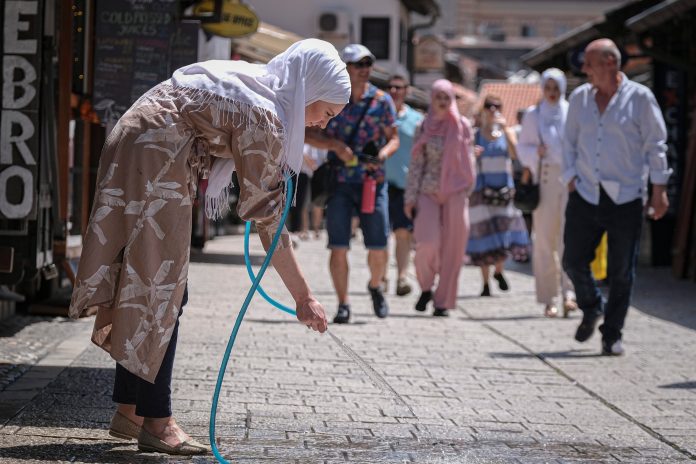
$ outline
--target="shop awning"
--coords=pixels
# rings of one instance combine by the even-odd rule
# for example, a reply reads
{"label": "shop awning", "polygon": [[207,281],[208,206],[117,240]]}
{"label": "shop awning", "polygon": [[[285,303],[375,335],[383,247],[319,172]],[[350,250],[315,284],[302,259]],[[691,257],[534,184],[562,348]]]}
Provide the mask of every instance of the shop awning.
{"label": "shop awning", "polygon": [[275,56],[284,51],[291,45],[296,42],[303,39],[301,36],[264,22],[261,22],[257,31],[249,36],[233,40],[234,51],[247,61],[266,63]]}
{"label": "shop awning", "polygon": [[696,6],[696,0],[667,0],[652,7],[626,21],[626,27],[636,33],[643,33],[650,29],[661,25],[665,22],[673,18],[684,14],[688,11]]}
{"label": "shop awning", "polygon": [[631,34],[627,27],[627,21],[660,3],[660,0],[633,0],[625,3],[613,9],[609,10],[603,15],[583,25],[564,34],[548,44],[538,48],[522,56],[521,60],[530,67],[539,71],[552,66],[567,68],[566,56],[570,51],[591,41],[603,37],[608,37],[621,45]]}

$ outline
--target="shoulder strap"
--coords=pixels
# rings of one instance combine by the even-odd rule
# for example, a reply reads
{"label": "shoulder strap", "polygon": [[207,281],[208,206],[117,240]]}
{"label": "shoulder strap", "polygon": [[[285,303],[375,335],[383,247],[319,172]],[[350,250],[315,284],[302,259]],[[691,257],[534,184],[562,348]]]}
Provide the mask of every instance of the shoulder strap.
{"label": "shoulder strap", "polygon": [[352,149],[352,145],[366,114],[369,109],[374,98],[374,95],[367,100],[365,107],[362,112],[359,118],[354,126],[352,131],[345,143]]}
{"label": "shoulder strap", "polygon": [[[538,136],[540,143],[545,145],[542,135],[541,126],[540,104],[537,104],[534,109],[537,119],[536,123],[537,127]],[[537,175],[540,176],[541,172],[541,156],[537,156],[538,160]]]}

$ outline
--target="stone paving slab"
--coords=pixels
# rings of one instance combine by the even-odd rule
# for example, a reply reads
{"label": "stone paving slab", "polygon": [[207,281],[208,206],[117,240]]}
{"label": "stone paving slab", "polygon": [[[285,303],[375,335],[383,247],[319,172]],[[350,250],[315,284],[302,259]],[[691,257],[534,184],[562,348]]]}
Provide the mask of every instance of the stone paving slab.
{"label": "stone paving slab", "polygon": [[90,321],[83,321],[76,323],[65,317],[53,317],[16,315],[10,318],[0,320],[0,393],[4,390],[27,372],[33,366],[51,352],[52,349],[74,334],[82,332],[84,328],[91,325]]}
{"label": "stone paving slab", "polygon": [[[330,328],[386,379],[417,415],[373,384],[328,336],[319,336],[255,298],[238,337],[221,394],[217,422],[217,437],[222,451],[233,462],[354,463],[625,462],[683,462],[695,459],[696,439],[696,365],[691,362],[696,342],[696,318],[689,304],[696,296],[694,285],[665,279],[663,274],[648,269],[646,282],[639,279],[639,290],[625,332],[627,355],[622,358],[600,357],[598,336],[581,345],[571,340],[579,318],[548,320],[534,301],[533,283],[528,266],[513,265],[508,273],[512,292],[481,299],[479,270],[465,266],[461,277],[459,307],[447,320],[413,312],[417,293],[404,298],[389,296],[392,313],[385,321],[374,318],[366,289],[367,274],[363,249],[351,253],[351,296],[354,312],[353,324]],[[97,347],[90,346],[71,357],[56,354],[57,363],[70,364],[51,379],[51,366],[42,365],[23,374],[29,380],[42,388],[0,427],[0,462],[213,462],[212,457],[185,459],[139,453],[133,444],[112,439],[106,432],[113,409],[110,398],[114,364]],[[175,416],[192,435],[207,442],[209,407],[221,356],[249,282],[243,266],[219,264],[195,257],[190,269],[190,300],[182,318],[173,388]],[[316,293],[332,317],[336,303],[327,269],[327,255],[322,242],[301,242],[297,253]],[[209,242],[205,251],[228,262],[239,262],[242,237],[226,237]],[[291,300],[272,269],[262,284],[267,292],[282,302]],[[259,242],[252,240],[252,255],[261,254]],[[75,339],[66,345],[76,350],[81,344]],[[664,316],[656,305],[668,306]],[[22,393],[17,386],[8,393]]]}

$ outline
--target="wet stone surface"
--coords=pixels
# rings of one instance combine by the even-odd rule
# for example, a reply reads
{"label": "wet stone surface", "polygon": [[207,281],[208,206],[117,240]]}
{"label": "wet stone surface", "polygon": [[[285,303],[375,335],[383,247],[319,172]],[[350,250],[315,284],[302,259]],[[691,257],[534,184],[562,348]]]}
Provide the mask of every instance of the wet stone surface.
{"label": "wet stone surface", "polygon": [[[233,463],[546,463],[687,462],[696,456],[696,365],[686,362],[696,351],[696,321],[686,315],[696,297],[696,289],[666,282],[661,274],[646,273],[630,312],[625,334],[627,356],[620,358],[599,357],[599,336],[582,345],[571,340],[579,318],[547,320],[535,299],[528,265],[507,272],[512,290],[505,294],[493,288],[493,298],[479,299],[479,269],[464,267],[461,278],[458,307],[447,320],[412,311],[418,293],[397,299],[390,288],[391,316],[383,321],[375,318],[365,286],[367,276],[364,251],[357,245],[351,253],[351,299],[354,323],[329,329],[361,357],[404,399],[405,405],[374,383],[329,336],[319,336],[255,298],[238,337],[221,391],[215,433],[222,454]],[[66,462],[143,463],[183,462],[213,463],[213,456],[185,458],[138,452],[135,442],[115,440],[106,433],[114,409],[110,399],[115,365],[102,350],[86,344],[65,366],[54,366],[59,374],[22,405],[22,409],[0,426],[0,463]],[[173,410],[178,422],[194,437],[207,443],[211,398],[221,357],[249,282],[243,267],[193,261],[189,272],[190,301],[182,316],[173,385]],[[12,340],[15,347],[0,346],[3,359],[31,367],[80,327],[58,320],[15,321],[21,329],[0,341]],[[297,254],[318,298],[332,317],[336,303],[327,269],[324,242],[302,242]],[[242,251],[240,236],[210,241],[207,253],[236,256]],[[264,282],[264,290],[284,303],[291,300],[272,270]],[[0,395],[23,393],[12,390],[21,382],[14,380]],[[260,254],[260,244],[254,239],[251,254]],[[655,305],[669,303],[664,315]]]}

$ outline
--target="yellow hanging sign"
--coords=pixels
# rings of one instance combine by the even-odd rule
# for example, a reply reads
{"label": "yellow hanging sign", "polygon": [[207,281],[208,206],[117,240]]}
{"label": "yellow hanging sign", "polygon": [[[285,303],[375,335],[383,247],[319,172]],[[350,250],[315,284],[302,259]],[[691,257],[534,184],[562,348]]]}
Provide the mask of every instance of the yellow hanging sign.
{"label": "yellow hanging sign", "polygon": [[[257,31],[259,24],[259,20],[257,16],[249,6],[242,4],[235,0],[223,0],[222,15],[220,22],[214,23],[202,23],[203,29],[211,34],[231,38],[242,37],[253,33]],[[197,4],[194,8],[194,14],[198,15],[210,13],[213,13],[215,9],[215,0],[206,0]]]}

